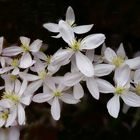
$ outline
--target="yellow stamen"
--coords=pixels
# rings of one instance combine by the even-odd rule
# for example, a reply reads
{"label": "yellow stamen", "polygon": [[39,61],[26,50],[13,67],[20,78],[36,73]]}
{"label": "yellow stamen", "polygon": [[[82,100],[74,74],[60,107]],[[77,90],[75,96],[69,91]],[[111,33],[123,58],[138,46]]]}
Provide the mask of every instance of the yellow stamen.
{"label": "yellow stamen", "polygon": [[21,45],[21,49],[22,48],[24,52],[29,52],[30,48],[29,49],[29,45],[23,44],[25,45]]}
{"label": "yellow stamen", "polygon": [[126,89],[122,87],[118,87],[115,89],[115,93],[118,94],[122,94],[125,90]]}
{"label": "yellow stamen", "polygon": [[7,120],[8,119],[9,111],[8,110],[4,110],[0,115],[0,119]]}
{"label": "yellow stamen", "polygon": [[136,93],[140,95],[140,84],[138,84],[135,89]]}
{"label": "yellow stamen", "polygon": [[55,97],[59,97],[63,95],[62,94],[60,91],[55,91],[54,94]]}
{"label": "yellow stamen", "polygon": [[79,51],[80,50],[81,40],[75,41],[77,40],[74,40],[71,45],[72,50],[75,51]]}
{"label": "yellow stamen", "polygon": [[19,63],[19,60],[17,59],[13,59],[12,63],[10,64],[14,67],[18,67]]}
{"label": "yellow stamen", "polygon": [[40,71],[38,75],[39,75],[40,79],[45,79],[45,78],[47,74],[45,70],[41,71]]}
{"label": "yellow stamen", "polygon": [[119,56],[118,57],[114,57],[112,60],[112,65],[113,63],[116,67],[120,67],[124,62],[124,58]]}

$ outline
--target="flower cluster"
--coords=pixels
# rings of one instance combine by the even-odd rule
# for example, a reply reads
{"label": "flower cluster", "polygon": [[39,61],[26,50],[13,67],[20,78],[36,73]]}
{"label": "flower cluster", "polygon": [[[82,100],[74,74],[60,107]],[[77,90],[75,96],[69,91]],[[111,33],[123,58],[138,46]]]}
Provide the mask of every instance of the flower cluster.
{"label": "flower cluster", "polygon": [[[25,109],[32,101],[38,103],[48,102],[51,107],[51,113],[54,120],[60,120],[61,106],[62,102],[69,104],[77,104],[84,96],[84,90],[81,83],[85,82],[90,94],[98,101],[101,93],[112,93],[113,97],[108,101],[107,106],[108,112],[112,117],[117,118],[120,110],[120,99],[122,99],[127,106],[134,107],[140,107],[140,56],[128,60],[122,43],[116,52],[112,49],[105,46],[105,35],[101,33],[89,35],[82,39],[77,39],[76,34],[84,34],[91,30],[94,25],[85,25],[77,26],[75,23],[75,16],[72,8],[68,7],[66,14],[66,20],[60,20],[58,24],[52,23],[47,23],[42,26],[46,29],[57,34],[54,38],[62,38],[67,45],[67,47],[58,49],[54,54],[50,56],[45,54],[42,50],[43,43],[42,40],[38,39],[32,42],[26,37],[20,37],[20,44],[8,47],[4,47],[4,38],[0,37],[0,63],[1,65],[0,72],[4,85],[0,86],[1,93],[0,108],[0,127],[7,127],[12,126],[15,130],[15,126],[24,125],[26,121]],[[59,71],[61,67],[69,64],[70,70],[63,75],[59,75]],[[110,74],[113,74],[114,85],[102,78],[102,77]],[[101,46],[102,44],[101,55],[95,54],[95,49]],[[37,92],[42,91],[42,94]]]}

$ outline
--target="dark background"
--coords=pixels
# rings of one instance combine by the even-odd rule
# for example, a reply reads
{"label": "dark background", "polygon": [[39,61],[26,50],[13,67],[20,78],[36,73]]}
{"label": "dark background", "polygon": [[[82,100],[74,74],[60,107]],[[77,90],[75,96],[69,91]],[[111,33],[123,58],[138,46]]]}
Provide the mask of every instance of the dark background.
{"label": "dark background", "polygon": [[[75,12],[77,25],[90,24],[94,23],[94,26],[90,33],[104,33],[106,36],[106,44],[115,50],[121,42],[123,42],[128,56],[131,57],[133,56],[135,52],[140,51],[139,40],[140,42],[140,7],[139,0],[70,0],[65,1],[59,0],[0,0],[0,35],[5,37],[9,45],[18,41],[21,35],[29,37],[33,40],[38,38],[43,40],[49,46],[48,53],[55,52],[63,43],[61,39],[54,39],[49,36],[54,35],[49,32],[42,27],[42,24],[48,22],[57,22],[61,19],[65,19],[65,13],[68,6],[72,6]],[[128,139],[139,139],[140,125],[139,119],[140,117],[139,109],[131,108],[126,115],[120,112],[119,119],[114,119],[108,115],[106,107],[106,103],[111,96],[105,97],[102,94],[99,102],[94,99],[87,93],[84,99],[77,105],[65,105],[63,106],[61,119],[57,122],[55,122],[51,119],[50,112],[50,108],[48,104],[33,104],[27,108],[27,121],[28,123],[24,129],[22,129],[22,135],[21,133],[22,140],[66,140],[77,139],[86,140],[111,139]]]}

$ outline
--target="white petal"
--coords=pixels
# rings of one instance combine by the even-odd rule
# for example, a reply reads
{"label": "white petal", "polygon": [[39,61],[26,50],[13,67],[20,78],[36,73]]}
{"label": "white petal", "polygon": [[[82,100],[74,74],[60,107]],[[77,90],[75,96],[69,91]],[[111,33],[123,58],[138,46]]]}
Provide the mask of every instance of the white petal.
{"label": "white petal", "polygon": [[134,76],[134,81],[135,83],[139,83],[140,81],[140,69],[139,69],[135,71]]}
{"label": "white petal", "polygon": [[15,93],[17,94],[20,90],[21,86],[21,82],[18,80],[16,80],[15,83]]}
{"label": "white petal", "polygon": [[114,77],[115,83],[116,83],[118,87],[122,87],[129,81],[130,77],[130,69],[128,65],[125,65],[115,70],[115,74]]}
{"label": "white petal", "polygon": [[73,94],[75,99],[81,99],[84,95],[84,91],[81,85],[81,83],[80,85],[79,83],[75,85],[73,90]]}
{"label": "white petal", "polygon": [[0,120],[0,130],[1,128],[5,123],[5,120],[1,119]]}
{"label": "white petal", "polygon": [[37,39],[37,40],[34,41],[30,46],[30,51],[34,52],[38,52],[39,51],[41,46],[42,46],[42,40]]}
{"label": "white petal", "polygon": [[22,48],[17,46],[13,46],[3,49],[3,55],[6,56],[14,56],[20,54],[22,52]]}
{"label": "white petal", "polygon": [[17,67],[15,67],[12,72],[13,75],[18,75],[19,73],[19,68]]}
{"label": "white petal", "polygon": [[71,6],[70,5],[67,9],[66,14],[66,22],[68,22],[68,24],[72,25],[75,21],[75,15],[73,10]]}
{"label": "white petal", "polygon": [[20,138],[20,132],[19,127],[11,127],[9,131],[8,138],[8,140],[19,140]]}
{"label": "white petal", "polygon": [[86,55],[91,61],[92,63],[94,59],[94,54],[95,50],[94,49],[92,50],[88,50],[86,51]]}
{"label": "white petal", "polygon": [[124,51],[123,43],[121,43],[117,51],[117,55],[123,58],[127,57],[126,56],[125,49]]}
{"label": "white petal", "polygon": [[104,53],[105,58],[107,61],[112,63],[113,58],[116,58],[117,56],[115,52],[115,51],[110,48],[106,48],[105,52]]}
{"label": "white petal", "polygon": [[9,71],[13,69],[13,66],[9,66],[11,67],[5,67],[0,69],[0,74],[2,74]]}
{"label": "white petal", "polygon": [[0,55],[2,53],[3,45],[4,37],[0,37]]}
{"label": "white petal", "polygon": [[6,99],[1,99],[0,102],[0,107],[6,108],[10,108],[11,106],[10,102]]}
{"label": "white petal", "polygon": [[23,125],[25,122],[25,112],[23,107],[20,103],[18,106],[18,119],[19,125]]}
{"label": "white petal", "polygon": [[68,86],[72,86],[80,82],[83,78],[84,77],[83,74],[82,74],[79,72],[74,72],[72,73],[67,73],[64,77],[63,81],[64,85]]}
{"label": "white petal", "polygon": [[49,87],[49,89],[51,89],[53,91],[57,90],[56,89],[56,87],[54,79],[51,77],[47,77],[44,81],[45,85]]}
{"label": "white petal", "polygon": [[126,93],[121,95],[122,98],[125,103],[129,106],[136,107],[140,107],[140,96],[139,96],[136,94],[130,91]]}
{"label": "white petal", "polygon": [[119,97],[120,96],[116,95],[114,96],[109,100],[107,104],[107,108],[109,113],[112,117],[117,118],[119,113],[120,108],[120,104]]}
{"label": "white petal", "polygon": [[20,67],[23,68],[27,68],[31,66],[32,64],[33,66],[33,61],[30,54],[28,53],[23,53],[23,54],[20,61]]}
{"label": "white petal", "polygon": [[21,43],[26,46],[29,46],[30,42],[30,38],[29,38],[22,36],[20,38]]}
{"label": "white petal", "polygon": [[92,63],[89,59],[89,58],[84,55],[80,52],[77,52],[76,55],[76,64],[78,68],[82,73],[88,77],[90,77],[94,75],[94,69]]}
{"label": "white petal", "polygon": [[41,103],[46,102],[53,98],[53,95],[52,94],[44,93],[38,93],[40,94],[36,94],[32,99],[34,102]]}
{"label": "white petal", "polygon": [[130,108],[130,106],[129,106],[124,103],[123,105],[122,112],[126,114]]}
{"label": "white petal", "polygon": [[140,57],[136,57],[136,58],[126,60],[124,63],[128,65],[129,65],[130,68],[136,70],[134,69],[139,69],[140,67]]}
{"label": "white petal", "polygon": [[60,32],[58,35],[52,36],[50,37],[56,38],[60,38],[61,36]]}
{"label": "white petal", "polygon": [[25,79],[22,83],[21,88],[20,86],[20,90],[18,94],[20,96],[21,96],[27,88],[27,81]]}
{"label": "white petal", "polygon": [[114,93],[115,89],[112,84],[111,85],[108,81],[101,79],[97,78],[96,80],[98,85],[99,91],[103,93]]}
{"label": "white petal", "polygon": [[31,96],[25,96],[21,98],[20,102],[25,105],[29,105],[31,102]]}
{"label": "white petal", "polygon": [[94,34],[90,35],[83,39],[81,43],[81,49],[94,49],[100,46],[105,40],[105,35],[103,34]]}
{"label": "white petal", "polygon": [[95,74],[97,76],[104,76],[110,74],[115,68],[115,66],[110,64],[99,64],[94,66]]}
{"label": "white petal", "polygon": [[73,27],[74,32],[78,34],[81,34],[89,32],[93,26],[93,24],[89,25],[85,25],[77,26]]}
{"label": "white petal", "polygon": [[33,55],[38,58],[45,61],[47,60],[47,55],[43,52],[40,51],[33,54]]}
{"label": "white petal", "polygon": [[57,97],[56,96],[53,100],[51,108],[51,113],[54,119],[55,120],[59,120],[60,116],[60,110],[61,112],[60,108],[60,104]]}
{"label": "white petal", "polygon": [[59,32],[58,24],[52,23],[45,23],[47,24],[43,24],[43,27],[50,31],[55,33]]}
{"label": "white petal", "polygon": [[98,86],[95,79],[93,78],[87,78],[86,80],[86,84],[88,89],[91,94],[95,99],[99,99],[99,91]]}
{"label": "white petal", "polygon": [[70,45],[71,45],[71,44],[74,40],[75,38],[73,30],[65,21],[61,20],[59,22],[59,30],[62,37],[64,41]]}
{"label": "white petal", "polygon": [[5,57],[0,57],[0,62],[2,67],[5,67]]}
{"label": "white petal", "polygon": [[62,100],[62,101],[68,104],[75,104],[79,102],[79,100],[75,99],[71,94],[65,93],[59,98]]}

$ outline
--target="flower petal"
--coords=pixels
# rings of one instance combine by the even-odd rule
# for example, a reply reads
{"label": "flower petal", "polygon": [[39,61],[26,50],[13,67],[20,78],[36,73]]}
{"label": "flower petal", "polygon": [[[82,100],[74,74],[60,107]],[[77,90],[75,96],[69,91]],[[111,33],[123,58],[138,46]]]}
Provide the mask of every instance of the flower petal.
{"label": "flower petal", "polygon": [[127,104],[129,106],[136,107],[140,107],[140,96],[139,96],[136,94],[130,91],[126,93],[121,95],[122,98],[126,105]]}
{"label": "flower petal", "polygon": [[71,25],[74,24],[75,20],[75,15],[73,10],[71,6],[70,5],[67,9],[66,14],[66,22]]}
{"label": "flower petal", "polygon": [[25,96],[21,98],[20,102],[25,105],[27,106],[28,105],[31,103],[31,96]]}
{"label": "flower petal", "polygon": [[42,40],[38,39],[34,41],[30,46],[30,51],[34,52],[38,52],[40,49],[42,45]]}
{"label": "flower petal", "polygon": [[89,32],[93,26],[93,24],[89,25],[85,25],[77,26],[73,27],[74,32],[77,34],[81,34]]}
{"label": "flower petal", "polygon": [[78,68],[85,76],[90,77],[94,75],[94,69],[92,63],[87,56],[83,55],[81,52],[77,52],[76,55],[76,64]]}
{"label": "flower petal", "polygon": [[88,50],[86,51],[86,55],[91,61],[92,63],[94,59],[94,54],[95,50],[94,49],[92,50]]}
{"label": "flower petal", "polygon": [[126,56],[125,49],[124,51],[123,43],[121,43],[117,51],[117,55],[123,58],[127,57]]}
{"label": "flower petal", "polygon": [[24,80],[21,85],[20,90],[18,94],[20,97],[22,95],[27,88],[27,80]]}
{"label": "flower petal", "polygon": [[30,42],[30,38],[29,38],[22,36],[21,35],[20,40],[22,44],[22,45],[29,46]]}
{"label": "flower petal", "polygon": [[115,68],[115,66],[110,64],[97,64],[99,65],[95,65],[94,68],[95,71],[95,75],[101,77],[99,76],[104,76],[110,74]]}
{"label": "flower petal", "polygon": [[105,35],[103,34],[94,34],[90,35],[84,38],[81,42],[81,49],[94,49],[100,46],[105,40]]}
{"label": "flower petal", "polygon": [[139,69],[135,71],[134,76],[134,83],[138,83],[136,84],[140,83],[140,69]]}
{"label": "flower petal", "polygon": [[109,113],[112,117],[117,118],[119,113],[120,108],[120,104],[119,97],[120,96],[116,95],[114,96],[109,100],[107,104],[107,108]]}
{"label": "flower petal", "polygon": [[0,37],[0,55],[2,53],[3,45],[4,37]]}
{"label": "flower petal", "polygon": [[51,112],[52,116],[54,119],[55,120],[59,120],[60,116],[60,110],[61,112],[60,108],[60,104],[57,97],[56,96],[53,100],[51,107]]}
{"label": "flower petal", "polygon": [[25,112],[23,107],[20,103],[18,106],[18,119],[19,125],[23,125],[25,122]]}
{"label": "flower petal", "polygon": [[91,78],[87,78],[86,83],[88,89],[91,94],[94,98],[98,100],[99,98],[99,91],[98,86],[95,79],[93,77]]}
{"label": "flower petal", "polygon": [[75,99],[81,99],[84,95],[84,91],[81,85],[81,83],[80,85],[79,83],[75,85],[73,90],[73,94]]}
{"label": "flower petal", "polygon": [[115,89],[112,84],[111,85],[108,81],[101,79],[97,78],[96,80],[98,85],[99,91],[103,93],[114,93]]}
{"label": "flower petal", "polygon": [[52,23],[47,23],[43,24],[43,27],[50,31],[55,33],[59,32],[58,24]]}
{"label": "flower petal", "polygon": [[59,30],[62,37],[64,41],[70,45],[72,44],[72,43],[75,39],[74,33],[72,28],[67,24],[69,23],[64,22],[66,21],[60,20],[59,23]]}

